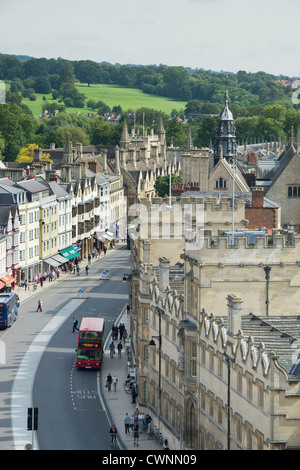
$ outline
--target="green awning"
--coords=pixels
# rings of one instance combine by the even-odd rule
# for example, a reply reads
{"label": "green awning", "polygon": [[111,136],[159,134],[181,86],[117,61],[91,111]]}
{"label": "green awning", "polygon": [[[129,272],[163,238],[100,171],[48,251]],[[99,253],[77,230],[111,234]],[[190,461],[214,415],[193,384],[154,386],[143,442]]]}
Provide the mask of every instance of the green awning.
{"label": "green awning", "polygon": [[60,254],[69,260],[74,258],[78,256],[79,256],[79,254],[77,250],[72,246],[63,250],[59,251]]}

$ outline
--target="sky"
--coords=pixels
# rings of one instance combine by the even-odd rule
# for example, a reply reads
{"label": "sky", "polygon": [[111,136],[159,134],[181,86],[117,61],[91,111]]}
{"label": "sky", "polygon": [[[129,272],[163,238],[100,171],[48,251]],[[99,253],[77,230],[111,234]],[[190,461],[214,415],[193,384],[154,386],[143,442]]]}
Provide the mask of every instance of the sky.
{"label": "sky", "polygon": [[277,75],[280,74],[300,78],[300,63],[299,59],[300,45],[299,22],[300,0],[96,0],[0,0],[0,53],[52,58],[60,57],[70,60],[82,60],[89,59],[98,62],[106,61],[112,63],[143,65],[160,64],[171,66],[181,66],[209,70],[235,72],[242,70],[249,72],[263,71]]}

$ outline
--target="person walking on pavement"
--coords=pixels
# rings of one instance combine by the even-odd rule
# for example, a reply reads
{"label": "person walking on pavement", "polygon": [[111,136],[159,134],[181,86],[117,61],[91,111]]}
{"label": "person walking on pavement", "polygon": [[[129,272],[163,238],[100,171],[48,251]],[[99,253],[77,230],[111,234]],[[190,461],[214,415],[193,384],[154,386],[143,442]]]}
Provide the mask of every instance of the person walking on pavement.
{"label": "person walking on pavement", "polygon": [[78,330],[79,331],[78,327],[77,329],[78,321],[74,316],[73,318],[73,332],[74,334],[75,330]]}
{"label": "person walking on pavement", "polygon": [[124,418],[125,432],[125,434],[130,434],[130,418],[127,412]]}
{"label": "person walking on pavement", "polygon": [[139,427],[138,423],[135,423],[134,426],[133,430],[134,444],[135,445],[139,446],[138,442],[139,438]]}
{"label": "person walking on pavement", "polygon": [[118,352],[118,357],[121,357],[122,347],[123,349],[122,341],[120,340],[117,346]]}
{"label": "person walking on pavement", "polygon": [[112,378],[112,382],[114,387],[114,391],[116,391],[116,390],[118,379],[116,375],[115,374]]}
{"label": "person walking on pavement", "polygon": [[136,403],[136,398],[137,394],[136,393],[135,386],[132,386],[132,390],[131,395],[132,399],[131,403],[134,404]]}
{"label": "person walking on pavement", "polygon": [[121,323],[119,326],[119,339],[122,340],[124,331],[125,330],[125,326],[124,323]]}
{"label": "person walking on pavement", "polygon": [[112,341],[109,346],[110,352],[110,357],[112,357],[113,359],[115,352],[115,346],[113,341]]}
{"label": "person walking on pavement", "polygon": [[112,424],[110,429],[109,432],[109,433],[111,437],[111,443],[114,444],[116,440],[117,434],[117,430],[114,424]]}
{"label": "person walking on pavement", "polygon": [[86,275],[88,275],[89,271],[89,267],[87,264],[85,269],[86,271]]}
{"label": "person walking on pavement", "polygon": [[37,311],[36,309],[37,312],[40,311],[42,312],[43,310],[42,305],[42,301],[40,298],[38,301]]}
{"label": "person walking on pavement", "polygon": [[28,286],[28,282],[26,278],[24,282],[25,291],[26,291]]}
{"label": "person walking on pavement", "polygon": [[80,268],[78,264],[76,269],[77,273],[77,276],[80,276]]}
{"label": "person walking on pavement", "polygon": [[109,373],[107,377],[106,378],[106,384],[109,392],[111,391],[112,377],[110,373]]}

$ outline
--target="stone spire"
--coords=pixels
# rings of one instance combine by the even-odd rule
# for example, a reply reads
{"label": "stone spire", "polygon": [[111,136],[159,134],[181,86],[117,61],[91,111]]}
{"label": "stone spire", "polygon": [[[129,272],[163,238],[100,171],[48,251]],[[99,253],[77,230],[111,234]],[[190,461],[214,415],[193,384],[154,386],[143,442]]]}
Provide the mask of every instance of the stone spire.
{"label": "stone spire", "polygon": [[166,143],[166,135],[163,123],[162,117],[161,115],[157,131],[158,136],[161,144],[165,145]]}
{"label": "stone spire", "polygon": [[187,140],[187,144],[186,146],[188,150],[189,148],[189,150],[193,149],[193,143],[192,138],[191,129],[189,128]]}
{"label": "stone spire", "polygon": [[216,143],[214,149],[214,164],[216,164],[220,158],[221,146],[223,150],[223,157],[228,161],[233,158],[236,154],[236,150],[237,146],[235,139],[235,129],[233,116],[228,106],[228,94],[226,89],[224,99],[225,97],[225,104],[224,108],[220,114],[218,124],[216,136]]}
{"label": "stone spire", "polygon": [[130,137],[128,131],[127,123],[125,119],[121,137],[120,144],[120,148],[128,148],[128,147],[130,143]]}
{"label": "stone spire", "polygon": [[66,164],[72,164],[73,162],[73,158],[72,143],[70,140],[70,136],[68,133],[67,138],[66,144],[65,146],[63,156],[63,163]]}

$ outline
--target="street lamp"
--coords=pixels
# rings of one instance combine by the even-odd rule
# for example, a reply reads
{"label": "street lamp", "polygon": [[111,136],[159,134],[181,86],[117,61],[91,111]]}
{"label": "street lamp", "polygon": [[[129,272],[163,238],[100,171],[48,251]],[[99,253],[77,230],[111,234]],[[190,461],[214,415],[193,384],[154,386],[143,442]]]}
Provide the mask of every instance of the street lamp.
{"label": "street lamp", "polygon": [[231,410],[230,395],[230,373],[231,371],[230,366],[230,362],[234,362],[233,358],[227,355],[227,353],[224,353],[224,357],[226,361],[227,365],[228,378],[227,385],[227,434],[227,450],[230,450],[230,414]]}
{"label": "street lamp", "polygon": [[159,404],[159,426],[160,428],[161,410],[161,365],[162,349],[162,345],[161,324],[161,318],[164,313],[164,311],[158,307],[156,307],[156,311],[158,312],[159,318],[159,325],[158,332],[159,332],[158,336],[152,336],[150,342],[149,341],[149,346],[156,346],[156,344],[153,338],[158,339],[159,343],[159,361],[158,380],[158,386],[159,394],[158,392]]}
{"label": "street lamp", "polygon": [[269,296],[269,285],[270,275],[271,267],[269,266],[265,266],[264,269],[266,275],[265,278],[267,282],[266,283],[266,302],[265,300],[266,306],[266,314],[268,317],[269,313],[269,303],[270,305]]}

